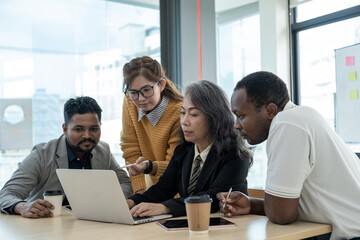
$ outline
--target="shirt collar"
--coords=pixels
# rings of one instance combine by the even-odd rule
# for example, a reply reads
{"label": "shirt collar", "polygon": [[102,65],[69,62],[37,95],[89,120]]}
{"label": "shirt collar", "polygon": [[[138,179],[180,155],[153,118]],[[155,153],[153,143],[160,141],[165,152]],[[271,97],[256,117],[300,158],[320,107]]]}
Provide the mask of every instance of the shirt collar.
{"label": "shirt collar", "polygon": [[291,101],[288,101],[283,110],[288,110],[292,108],[293,108],[298,106]]}
{"label": "shirt collar", "polygon": [[160,104],[149,113],[147,113],[140,108],[139,109],[139,113],[138,120],[139,122],[142,118],[142,117],[146,115],[148,119],[153,126],[155,126],[160,119],[164,112],[168,104],[169,100],[168,98],[164,96],[161,101]]}
{"label": "shirt collar", "polygon": [[202,153],[199,153],[197,144],[194,145],[195,149],[195,158],[200,154],[200,156],[202,160],[203,163],[206,159],[208,155],[213,143],[212,143],[210,144],[209,145],[209,146],[201,152]]}

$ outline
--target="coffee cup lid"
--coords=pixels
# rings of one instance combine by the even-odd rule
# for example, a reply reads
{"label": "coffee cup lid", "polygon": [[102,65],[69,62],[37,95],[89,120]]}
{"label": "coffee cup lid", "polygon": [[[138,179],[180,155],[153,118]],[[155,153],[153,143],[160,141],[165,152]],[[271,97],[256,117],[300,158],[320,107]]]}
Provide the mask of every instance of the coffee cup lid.
{"label": "coffee cup lid", "polygon": [[45,196],[50,196],[61,195],[64,193],[60,190],[45,190],[43,194]]}
{"label": "coffee cup lid", "polygon": [[187,198],[186,198],[184,202],[187,203],[199,203],[212,202],[212,197],[211,199],[209,195],[204,195],[200,196],[191,196]]}

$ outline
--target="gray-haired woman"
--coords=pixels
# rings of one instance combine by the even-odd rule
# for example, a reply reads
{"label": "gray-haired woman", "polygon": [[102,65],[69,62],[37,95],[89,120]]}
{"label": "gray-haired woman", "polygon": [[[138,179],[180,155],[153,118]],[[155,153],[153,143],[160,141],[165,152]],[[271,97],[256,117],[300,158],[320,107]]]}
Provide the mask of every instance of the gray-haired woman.
{"label": "gray-haired woman", "polygon": [[[183,141],[175,150],[172,158],[164,174],[157,183],[142,194],[135,194],[128,199],[128,204],[134,217],[149,216],[170,213],[176,216],[186,215],[184,200],[187,196],[208,194],[213,200],[211,207],[211,212],[219,211],[219,203],[216,197],[217,192],[227,191],[231,188],[236,191],[247,193],[247,176],[249,165],[252,159],[250,151],[244,147],[242,140],[234,128],[234,119],[225,93],[216,85],[205,80],[193,84],[188,87],[181,107],[180,120],[182,137]],[[176,193],[180,193],[180,198],[174,199]]]}

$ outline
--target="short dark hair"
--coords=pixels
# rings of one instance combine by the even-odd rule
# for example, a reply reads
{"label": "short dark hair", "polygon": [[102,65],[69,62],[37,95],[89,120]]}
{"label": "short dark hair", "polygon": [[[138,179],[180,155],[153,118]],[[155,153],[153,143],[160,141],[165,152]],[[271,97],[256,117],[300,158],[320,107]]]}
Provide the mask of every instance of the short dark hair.
{"label": "short dark hair", "polygon": [[209,137],[212,140],[213,144],[219,155],[224,151],[232,151],[234,148],[239,150],[239,156],[247,158],[251,160],[251,153],[245,146],[238,131],[234,127],[234,119],[227,96],[222,89],[210,81],[202,80],[202,81],[191,84],[186,89],[185,95],[189,96],[192,102],[205,116],[210,126]]}
{"label": "short dark hair", "polygon": [[75,114],[96,113],[100,123],[101,121],[101,114],[102,110],[98,104],[93,98],[86,96],[79,96],[81,97],[71,98],[65,103],[64,108],[64,121],[67,126],[74,114]]}
{"label": "short dark hair", "polygon": [[257,109],[259,109],[263,106],[272,103],[274,103],[281,111],[289,100],[289,96],[288,91],[286,85],[279,77],[272,73],[264,71],[260,71],[248,75],[238,82],[234,90],[235,91],[242,88],[246,90],[247,97],[249,101],[254,104]]}

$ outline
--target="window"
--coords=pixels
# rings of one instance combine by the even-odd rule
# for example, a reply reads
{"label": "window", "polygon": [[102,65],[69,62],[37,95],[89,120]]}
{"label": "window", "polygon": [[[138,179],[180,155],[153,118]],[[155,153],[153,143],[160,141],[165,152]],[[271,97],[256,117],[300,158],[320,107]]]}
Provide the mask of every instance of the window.
{"label": "window", "polygon": [[[335,62],[335,49],[346,47],[360,42],[360,11],[359,6],[353,7],[355,2],[359,3],[359,1],[330,1],[314,0],[298,6],[292,12],[294,19],[292,26],[292,37],[295,43],[293,50],[295,62],[294,70],[297,74],[293,77],[299,95],[298,104],[310,106],[314,108],[321,113],[332,127],[335,128],[335,103],[336,85]],[[348,143],[353,150],[358,152],[360,149],[360,144]],[[328,15],[317,17],[317,16],[328,13]],[[345,9],[334,13],[331,13],[340,9]],[[325,12],[318,12],[319,8]],[[303,22],[304,18],[309,21]]]}
{"label": "window", "polygon": [[338,11],[355,6],[359,5],[359,0],[348,0],[344,1],[332,0],[311,0],[309,1],[303,1],[304,3],[297,6],[297,22],[301,22],[312,19],[332,13]]}
{"label": "window", "polygon": [[61,125],[63,121],[63,106],[66,100],[74,96],[87,95],[96,99],[103,110],[102,125],[102,140],[108,143],[117,160],[122,162],[119,144],[120,138],[123,96],[122,91],[122,67],[124,63],[136,56],[148,55],[160,60],[160,34],[158,1],[147,1],[146,5],[137,2],[127,1],[117,2],[113,1],[91,0],[81,0],[77,1],[67,0],[60,1],[32,0],[0,1],[0,4],[0,117],[0,188],[8,180],[17,167],[17,163],[23,160],[29,153],[33,145],[59,137],[62,132]]}
{"label": "window", "polygon": [[[258,9],[258,3],[248,5],[224,10],[217,14],[217,53],[218,83],[225,91],[229,97],[230,97],[237,82],[246,75],[261,69],[260,50],[260,19]],[[239,13],[235,15],[234,10]]]}
{"label": "window", "polygon": [[[224,89],[230,99],[234,88],[237,82],[250,73],[261,70],[260,47],[260,18],[257,2],[245,5],[226,5],[227,1],[216,1],[217,9],[222,9],[217,12],[217,59],[218,85]],[[249,169],[248,184],[250,188],[264,188],[265,183],[267,160],[265,149],[266,142],[253,147],[254,155],[254,159],[253,166]]]}

